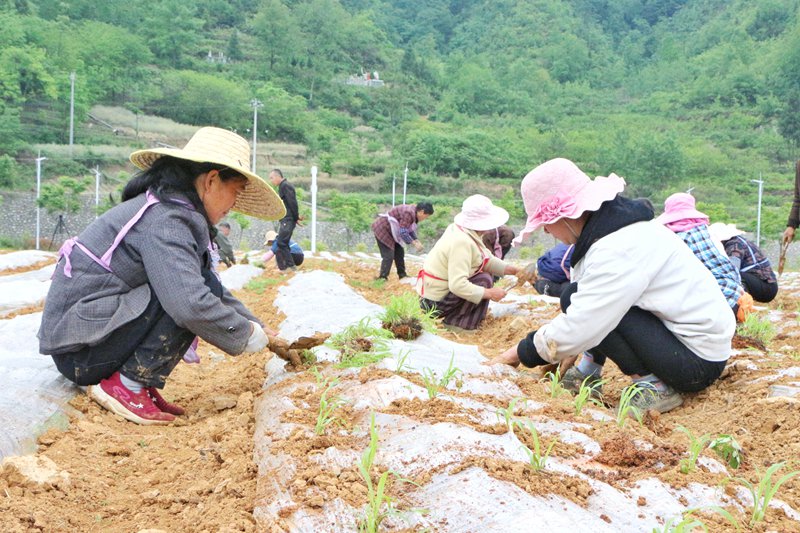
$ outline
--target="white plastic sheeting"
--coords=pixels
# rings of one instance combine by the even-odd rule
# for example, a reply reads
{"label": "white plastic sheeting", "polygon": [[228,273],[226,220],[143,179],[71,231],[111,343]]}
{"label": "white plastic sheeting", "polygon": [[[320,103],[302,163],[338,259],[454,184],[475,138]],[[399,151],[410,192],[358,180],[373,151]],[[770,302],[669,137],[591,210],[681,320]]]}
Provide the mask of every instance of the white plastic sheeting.
{"label": "white plastic sheeting", "polygon": [[[599,444],[580,431],[580,425],[555,421],[537,412],[541,405],[527,403],[527,415],[542,434],[557,434],[561,442],[572,442],[583,448],[584,456],[570,459],[550,458],[547,470],[584,479],[594,489],[585,508],[556,495],[533,495],[508,482],[497,480],[475,466],[451,475],[445,467],[423,486],[409,489],[411,505],[429,510],[426,514],[407,513],[405,525],[457,532],[504,532],[521,530],[648,531],[691,506],[721,504],[722,495],[710,487],[695,484],[678,491],[651,477],[624,491],[585,475],[574,464],[589,463],[600,450]],[[315,409],[309,405],[296,406],[290,398],[293,391],[308,384],[289,379],[282,360],[273,357],[267,365],[268,376],[264,394],[257,409],[256,458],[260,473],[260,493],[267,495],[254,512],[267,525],[279,522],[293,531],[351,531],[362,512],[337,498],[324,503],[321,509],[312,510],[294,503],[289,488],[297,467],[291,457],[271,448],[272,443],[285,439],[298,428],[295,424],[282,421],[282,414],[296,408]],[[380,439],[376,463],[408,478],[457,462],[470,454],[525,462],[520,442],[513,434],[492,435],[455,423],[428,423],[400,415],[376,413]],[[290,339],[316,331],[337,332],[367,316],[373,316],[380,309],[355,294],[337,274],[315,272],[296,276],[280,293],[275,305],[288,316],[281,326],[281,334]],[[393,356],[376,365],[394,371],[404,356],[404,371],[420,372],[427,367],[439,376],[448,366],[452,357],[461,372],[462,390],[508,399],[522,395],[514,383],[503,378],[514,370],[480,365],[484,359],[475,346],[466,346],[426,333],[413,342],[392,341],[389,346]],[[386,407],[399,398],[427,398],[424,389],[399,375],[360,383],[355,369],[340,372],[336,394],[346,398],[358,413],[357,426],[362,435],[369,423],[369,412]],[[329,448],[312,459],[330,470],[356,465],[361,451]],[[477,423],[494,423],[496,408],[477,399],[467,399],[444,393],[439,398],[466,406]]]}
{"label": "white plastic sheeting", "polygon": [[58,414],[77,389],[58,373],[51,358],[38,354],[38,340],[36,336],[41,320],[41,312],[14,317],[9,320],[0,320],[0,429],[0,457],[22,453],[33,449],[35,436]]}

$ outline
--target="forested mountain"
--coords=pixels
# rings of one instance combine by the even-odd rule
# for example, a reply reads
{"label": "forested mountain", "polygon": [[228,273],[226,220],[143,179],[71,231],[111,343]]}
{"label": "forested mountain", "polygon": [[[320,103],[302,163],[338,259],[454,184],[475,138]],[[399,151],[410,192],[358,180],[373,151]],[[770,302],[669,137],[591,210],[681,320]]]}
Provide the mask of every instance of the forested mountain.
{"label": "forested mountain", "polygon": [[[715,215],[740,219],[754,188],[749,179],[767,178],[767,221],[776,231],[785,215],[791,168],[800,136],[800,1],[794,0],[196,0],[0,0],[0,154],[0,187],[14,185],[14,159],[38,142],[66,143],[71,71],[76,73],[75,102],[79,121],[94,104],[122,105],[135,112],[160,115],[191,124],[213,124],[243,132],[252,125],[252,98],[265,103],[258,116],[270,138],[305,144],[326,171],[384,176],[408,163],[417,181],[442,192],[464,179],[517,180],[545,158],[564,155],[597,175],[614,171],[627,178],[634,194],[652,196],[657,203],[673,191],[696,186]],[[376,72],[386,85],[372,88],[344,83],[352,76],[374,78]]]}

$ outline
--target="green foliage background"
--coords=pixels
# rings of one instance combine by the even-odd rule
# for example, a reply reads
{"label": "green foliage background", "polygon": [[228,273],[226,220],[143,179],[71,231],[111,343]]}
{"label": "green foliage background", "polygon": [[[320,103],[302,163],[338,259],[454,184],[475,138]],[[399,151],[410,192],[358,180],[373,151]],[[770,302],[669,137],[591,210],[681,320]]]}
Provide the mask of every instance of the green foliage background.
{"label": "green foliage background", "polygon": [[[765,179],[762,235],[775,240],[785,223],[792,191],[792,171],[800,137],[800,0],[425,0],[102,0],[0,0],[0,190],[27,187],[18,166],[31,158],[33,143],[66,143],[71,71],[76,73],[75,107],[80,122],[95,104],[122,106],[137,113],[162,116],[193,125],[211,124],[248,134],[252,118],[251,98],[265,102],[260,114],[270,139],[305,144],[322,171],[333,175],[374,177],[384,186],[408,164],[411,191],[431,196],[447,210],[467,193],[485,189],[520,216],[516,185],[529,169],[550,157],[567,156],[593,176],[615,172],[628,180],[630,196],[649,196],[658,208],[669,193],[689,189],[719,219],[733,220],[746,230],[755,230],[756,178]],[[362,197],[336,199],[335,211],[360,226],[360,202],[375,201]],[[387,85],[378,90],[344,84],[348,76],[377,72]],[[88,131],[80,142],[104,144],[145,142],[104,138]],[[65,161],[58,172],[78,176],[89,162],[82,159],[72,172]]]}

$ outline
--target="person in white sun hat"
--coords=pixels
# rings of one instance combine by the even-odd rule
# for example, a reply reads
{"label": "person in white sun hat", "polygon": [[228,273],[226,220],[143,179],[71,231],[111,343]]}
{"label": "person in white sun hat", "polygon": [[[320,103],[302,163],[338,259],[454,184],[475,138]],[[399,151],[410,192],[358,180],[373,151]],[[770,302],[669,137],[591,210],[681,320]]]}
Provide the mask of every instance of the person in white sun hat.
{"label": "person in white sun hat", "polygon": [[740,273],[742,286],[746,292],[750,294],[755,301],[766,303],[770,302],[776,297],[778,290],[777,277],[771,266],[770,261],[756,244],[744,237],[744,231],[738,229],[735,224],[727,224],[718,222],[710,225],[708,229],[712,239],[721,243],[725,252],[734,266]]}
{"label": "person in white sun hat", "polygon": [[493,276],[517,275],[518,269],[495,256],[484,244],[481,237],[486,232],[493,232],[508,220],[509,214],[505,209],[493,205],[490,199],[482,195],[473,195],[464,200],[461,211],[454,218],[454,223],[449,225],[428,254],[418,275],[417,286],[421,307],[426,310],[433,310],[436,315],[443,317],[444,324],[452,329],[475,330],[486,316],[489,300],[498,301],[505,297],[506,291],[494,286]]}
{"label": "person in white sun hat", "polygon": [[59,253],[59,259],[46,300],[39,333],[40,353],[51,355],[60,373],[78,385],[89,385],[88,394],[102,406],[124,418],[140,424],[167,424],[185,410],[165,400],[159,393],[169,375],[198,336],[231,355],[263,350],[269,341],[260,321],[222,286],[212,269],[212,241],[215,227],[231,210],[268,220],[280,219],[286,211],[277,195],[262,178],[250,171],[250,145],[244,138],[224,129],[209,127],[198,130],[183,149],[161,148],[135,151],[130,159],[141,171],[125,185],[121,203],[95,220],[77,237],[66,240]]}
{"label": "person in white sun hat", "polygon": [[713,276],[674,232],[653,221],[653,210],[645,202],[622,197],[625,181],[616,175],[591,179],[571,161],[560,158],[545,162],[528,173],[521,183],[521,192],[528,218],[520,238],[540,227],[564,243],[575,247],[571,260],[571,283],[561,295],[562,313],[493,359],[489,364],[535,367],[558,362],[584,352],[578,364],[567,371],[573,382],[598,385],[605,359],[613,360],[634,382],[632,405],[643,411],[649,409],[665,412],[680,406],[683,400],[680,393],[704,390],[720,376],[730,355],[735,319]]}

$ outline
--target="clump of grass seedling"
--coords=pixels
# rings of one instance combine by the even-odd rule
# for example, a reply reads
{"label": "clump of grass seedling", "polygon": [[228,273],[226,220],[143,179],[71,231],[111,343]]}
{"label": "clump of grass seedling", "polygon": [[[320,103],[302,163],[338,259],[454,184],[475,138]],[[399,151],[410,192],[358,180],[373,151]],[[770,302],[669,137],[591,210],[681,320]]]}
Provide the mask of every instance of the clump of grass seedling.
{"label": "clump of grass seedling", "polygon": [[741,446],[733,436],[728,434],[721,434],[710,442],[708,446],[711,449],[732,468],[738,469],[741,464],[743,452]]}
{"label": "clump of grass seedling", "polygon": [[434,371],[429,368],[424,368],[422,372],[423,382],[427,391],[429,399],[433,399],[443,390],[447,389],[451,381],[457,378],[464,373],[458,368],[453,366],[454,360],[454,354],[452,354],[448,367],[438,380]]}
{"label": "clump of grass seedling", "polygon": [[753,499],[753,507],[751,515],[750,524],[752,526],[764,520],[770,502],[782,485],[793,477],[799,475],[800,471],[793,471],[783,475],[776,481],[772,480],[775,473],[785,465],[785,461],[771,465],[764,474],[760,474],[757,468],[758,483],[754,484],[740,476],[733,479],[744,485],[750,493]]}
{"label": "clump of grass seedling", "polygon": [[378,316],[384,328],[392,332],[395,338],[406,340],[412,340],[416,338],[424,331],[435,331],[435,312],[422,310],[419,298],[414,292],[406,292],[397,296],[392,296],[383,313]]}
{"label": "clump of grass seedling", "polygon": [[257,294],[262,294],[268,286],[272,286],[278,284],[281,280],[263,277],[250,280],[244,287],[244,289],[253,292]]}
{"label": "clump of grass seedling", "polygon": [[530,420],[526,420],[524,424],[520,420],[514,421],[518,427],[529,430],[533,443],[533,450],[524,444],[521,447],[528,457],[529,461],[529,466],[535,471],[543,470],[552,450],[557,441],[554,437],[547,449],[542,452],[542,445],[539,434],[534,425]]}
{"label": "clump of grass seedling", "polygon": [[407,360],[410,354],[410,350],[403,350],[398,354],[398,358],[396,368],[396,373],[398,373],[413,369],[409,366],[407,366]]}
{"label": "clump of grass seedling", "polygon": [[551,398],[557,398],[564,394],[568,394],[568,391],[562,386],[561,381],[561,376],[560,371],[557,367],[554,372],[548,372],[544,375],[547,380],[547,387]]}
{"label": "clump of grass seedling", "polygon": [[382,328],[372,326],[370,318],[366,316],[356,324],[350,325],[340,332],[330,337],[326,344],[340,351],[341,358],[337,366],[341,368],[348,367],[362,367],[377,362],[391,355],[386,341],[391,338],[391,334]]}
{"label": "clump of grass seedling", "polygon": [[315,365],[317,362],[317,356],[312,350],[306,349],[301,351],[300,356],[302,361],[304,365]]}
{"label": "clump of grass seedling", "polygon": [[776,333],[775,327],[769,319],[765,316],[761,316],[755,313],[750,313],[742,324],[738,325],[738,330],[739,334],[745,336],[753,338],[766,345],[775,337]]}
{"label": "clump of grass seedling", "polygon": [[689,450],[689,456],[680,460],[679,467],[682,473],[687,474],[695,470],[698,457],[707,444],[711,439],[711,434],[704,434],[696,438],[689,429],[679,424],[676,429],[686,434],[690,441]]}
{"label": "clump of grass seedling", "polygon": [[376,484],[372,479],[372,472],[374,461],[378,446],[378,432],[375,426],[375,416],[372,412],[370,423],[370,443],[368,447],[362,454],[359,466],[359,471],[367,487],[367,496],[368,500],[365,515],[358,521],[358,532],[363,533],[377,533],[383,520],[389,516],[393,516],[398,514],[391,497],[386,494],[386,486],[390,476],[394,476],[397,481],[413,483],[409,480],[399,477],[394,471],[386,471],[379,475]]}
{"label": "clump of grass seedling", "polygon": [[496,415],[499,420],[503,420],[508,430],[513,431],[514,425],[517,421],[515,417],[517,409],[517,404],[521,402],[523,409],[527,404],[527,399],[520,397],[518,397],[511,400],[507,408],[497,408]]}
{"label": "clump of grass seedling", "polygon": [[323,435],[327,427],[332,424],[341,421],[338,417],[333,414],[336,409],[345,403],[341,397],[337,396],[328,399],[328,394],[332,387],[335,386],[338,380],[334,380],[328,383],[320,398],[318,414],[314,430],[316,435]]}
{"label": "clump of grass seedling", "polygon": [[740,529],[738,521],[726,510],[717,506],[709,506],[707,507],[689,509],[678,517],[673,517],[667,520],[663,528],[654,528],[651,533],[694,533],[698,527],[708,533],[708,528],[704,522],[694,515],[694,513],[711,511],[719,514],[738,530]]}
{"label": "clump of grass seedling", "polygon": [[587,376],[582,382],[578,391],[573,400],[573,404],[575,408],[575,414],[576,416],[580,415],[584,407],[589,403],[600,406],[603,405],[600,399],[593,397],[597,390],[605,384],[608,380],[595,380],[594,376]]}
{"label": "clump of grass seedling", "polygon": [[617,425],[622,429],[631,415],[641,426],[644,414],[641,409],[632,404],[633,399],[639,394],[656,394],[649,388],[642,387],[637,382],[623,389],[620,399],[616,419]]}

